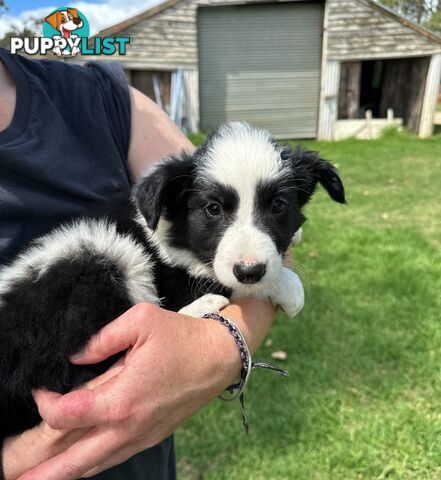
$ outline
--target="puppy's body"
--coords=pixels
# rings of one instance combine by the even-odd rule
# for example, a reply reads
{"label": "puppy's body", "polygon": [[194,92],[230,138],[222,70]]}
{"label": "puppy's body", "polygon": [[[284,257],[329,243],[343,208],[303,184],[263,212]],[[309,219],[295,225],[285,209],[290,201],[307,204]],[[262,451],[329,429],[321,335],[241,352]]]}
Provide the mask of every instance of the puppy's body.
{"label": "puppy's body", "polygon": [[[229,295],[229,291],[210,280],[192,277],[183,269],[166,264],[161,259],[153,244],[146,241],[143,245],[129,234],[118,232],[115,224],[94,220],[81,220],[41,238],[9,267],[1,271],[0,294],[0,438],[34,426],[40,421],[30,390],[40,387],[63,393],[103,372],[116,360],[117,356],[97,365],[87,366],[73,366],[68,358],[80,349],[94,333],[137,303],[148,302],[159,304],[168,309],[177,311],[208,292]],[[136,224],[131,230],[136,232]]]}
{"label": "puppy's body", "polygon": [[303,289],[297,275],[282,267],[282,256],[304,220],[301,209],[313,193],[317,182],[321,182],[336,201],[344,202],[343,186],[333,167],[310,152],[294,151],[274,143],[267,132],[242,124],[234,123],[219,128],[195,154],[169,158],[151,170],[135,187],[134,198],[138,211],[133,221],[119,225],[101,220],[81,220],[69,226],[65,226],[40,239],[0,273],[0,437],[31,427],[40,421],[30,390],[42,387],[63,393],[107,369],[116,357],[95,366],[73,366],[68,359],[83,346],[94,333],[138,302],[152,302],[174,311],[180,311],[197,316],[219,309],[229,302],[226,297],[251,296],[270,299],[293,317],[303,306]]}

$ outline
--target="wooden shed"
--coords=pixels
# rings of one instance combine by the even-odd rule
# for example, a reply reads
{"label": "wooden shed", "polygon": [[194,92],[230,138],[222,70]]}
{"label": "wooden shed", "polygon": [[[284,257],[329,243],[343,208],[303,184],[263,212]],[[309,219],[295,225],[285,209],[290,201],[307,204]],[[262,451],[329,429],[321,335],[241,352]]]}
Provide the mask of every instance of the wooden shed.
{"label": "wooden shed", "polygon": [[[180,108],[183,126],[192,131],[200,130],[207,131],[224,121],[245,120],[269,129],[277,138],[314,138],[333,140],[337,122],[364,118],[368,110],[374,119],[386,117],[391,110],[410,129],[423,137],[431,135],[441,73],[441,37],[403,18],[370,0],[285,1],[195,0],[168,0],[158,6],[100,32],[98,36],[131,36],[131,42],[126,55],[117,58],[124,66],[129,82],[175,113]],[[183,93],[179,96],[172,93],[178,89]]]}

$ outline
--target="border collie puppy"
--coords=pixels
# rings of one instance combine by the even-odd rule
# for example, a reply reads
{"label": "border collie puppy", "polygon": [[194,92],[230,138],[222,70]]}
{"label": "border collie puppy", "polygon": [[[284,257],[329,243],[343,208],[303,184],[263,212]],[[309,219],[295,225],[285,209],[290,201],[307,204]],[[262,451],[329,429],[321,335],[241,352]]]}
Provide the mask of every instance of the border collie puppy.
{"label": "border collie puppy", "polygon": [[44,388],[63,393],[105,371],[117,356],[94,366],[74,366],[69,361],[70,356],[81,349],[94,333],[138,302],[153,302],[171,310],[198,316],[221,309],[233,298],[248,296],[269,299],[292,317],[301,310],[304,300],[302,284],[297,275],[282,265],[282,257],[304,221],[302,209],[320,182],[334,201],[344,203],[344,187],[334,167],[314,153],[277,144],[266,131],[236,122],[219,127],[193,155],[183,154],[167,158],[150,170],[135,186],[133,196],[137,212],[129,226],[102,220],[83,219],[62,227],[35,241],[9,265],[0,270],[0,438],[36,425],[41,420],[30,392],[32,388]]}

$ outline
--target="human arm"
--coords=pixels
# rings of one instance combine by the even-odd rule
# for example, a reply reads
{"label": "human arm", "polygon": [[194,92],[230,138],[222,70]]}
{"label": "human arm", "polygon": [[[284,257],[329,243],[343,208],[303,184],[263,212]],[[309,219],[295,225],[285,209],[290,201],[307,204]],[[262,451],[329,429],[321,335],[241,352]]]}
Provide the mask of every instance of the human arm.
{"label": "human arm", "polygon": [[132,117],[130,148],[129,147],[128,160],[129,168],[132,174],[133,180],[138,179],[141,173],[160,159],[168,155],[185,151],[190,152],[194,150],[194,146],[165,113],[151,100],[143,94],[130,86],[131,108],[131,119]]}
{"label": "human arm", "polygon": [[[137,452],[156,443],[229,385],[240,369],[240,362],[236,346],[225,327],[212,320],[201,320],[172,313],[150,305],[138,305],[103,330],[91,345],[90,353],[82,361],[91,361],[114,349],[123,349],[133,342],[136,346],[125,360],[126,372],[122,372],[121,362],[87,385],[88,389],[74,392],[74,399],[47,392],[38,392],[37,397],[43,416],[48,416],[50,427],[45,420],[38,426],[6,441],[4,467],[6,480],[15,479],[29,470],[24,479],[63,479],[76,478],[92,465],[98,465],[94,473],[123,461]],[[222,313],[235,321],[244,334],[253,353],[264,337],[274,313],[273,307],[266,302],[244,299],[227,307]],[[117,434],[119,441],[127,447],[122,451],[118,443],[103,441],[93,444],[98,428],[87,426],[72,429],[73,424],[92,423],[92,410],[82,419],[78,412],[90,399],[90,392],[97,402],[94,413],[106,416],[109,411],[99,405],[108,404],[120,409],[119,414],[125,416],[123,432]],[[108,437],[118,432],[122,422],[122,417],[106,423]],[[126,388],[126,380],[129,385],[133,374],[137,389]],[[151,376],[144,365],[158,365]],[[170,395],[174,390],[175,404],[168,404]],[[144,404],[152,408],[139,411],[136,406]],[[118,395],[117,382],[123,390],[123,398]],[[155,418],[159,425],[148,426]],[[151,434],[140,438],[139,431]],[[68,411],[72,406],[75,410],[72,417]],[[164,350],[173,355],[162,355]],[[67,421],[65,429],[60,422]],[[88,433],[90,442],[85,442]],[[93,410],[93,402],[88,406]]]}
{"label": "human arm", "polygon": [[[167,311],[151,304],[139,304],[103,329],[95,336],[78,362],[85,363],[97,362],[118,351],[128,349],[121,370],[113,377],[96,388],[81,389],[63,396],[52,392],[37,392],[35,397],[42,415],[53,429],[92,428],[87,434],[65,451],[23,476],[23,480],[44,478],[48,480],[65,480],[94,475],[103,470],[122,462],[136,453],[158,443],[229,385],[240,369],[240,362],[237,348],[226,328],[212,320],[202,320]],[[263,338],[274,310],[264,302],[244,300],[225,310],[224,315],[234,316],[236,323],[241,326],[252,350],[256,348],[259,340]],[[256,316],[251,320],[251,313]]]}

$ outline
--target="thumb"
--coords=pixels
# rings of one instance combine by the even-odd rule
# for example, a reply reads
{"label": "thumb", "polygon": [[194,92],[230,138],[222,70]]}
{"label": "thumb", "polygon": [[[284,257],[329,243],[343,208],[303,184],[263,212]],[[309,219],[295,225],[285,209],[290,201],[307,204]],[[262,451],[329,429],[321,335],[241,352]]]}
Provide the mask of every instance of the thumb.
{"label": "thumb", "polygon": [[71,362],[78,365],[98,363],[117,353],[124,351],[136,344],[141,339],[145,339],[150,329],[148,318],[158,314],[159,307],[149,304],[138,304],[110,323],[105,326],[101,330],[91,337],[85,348],[70,357]]}

